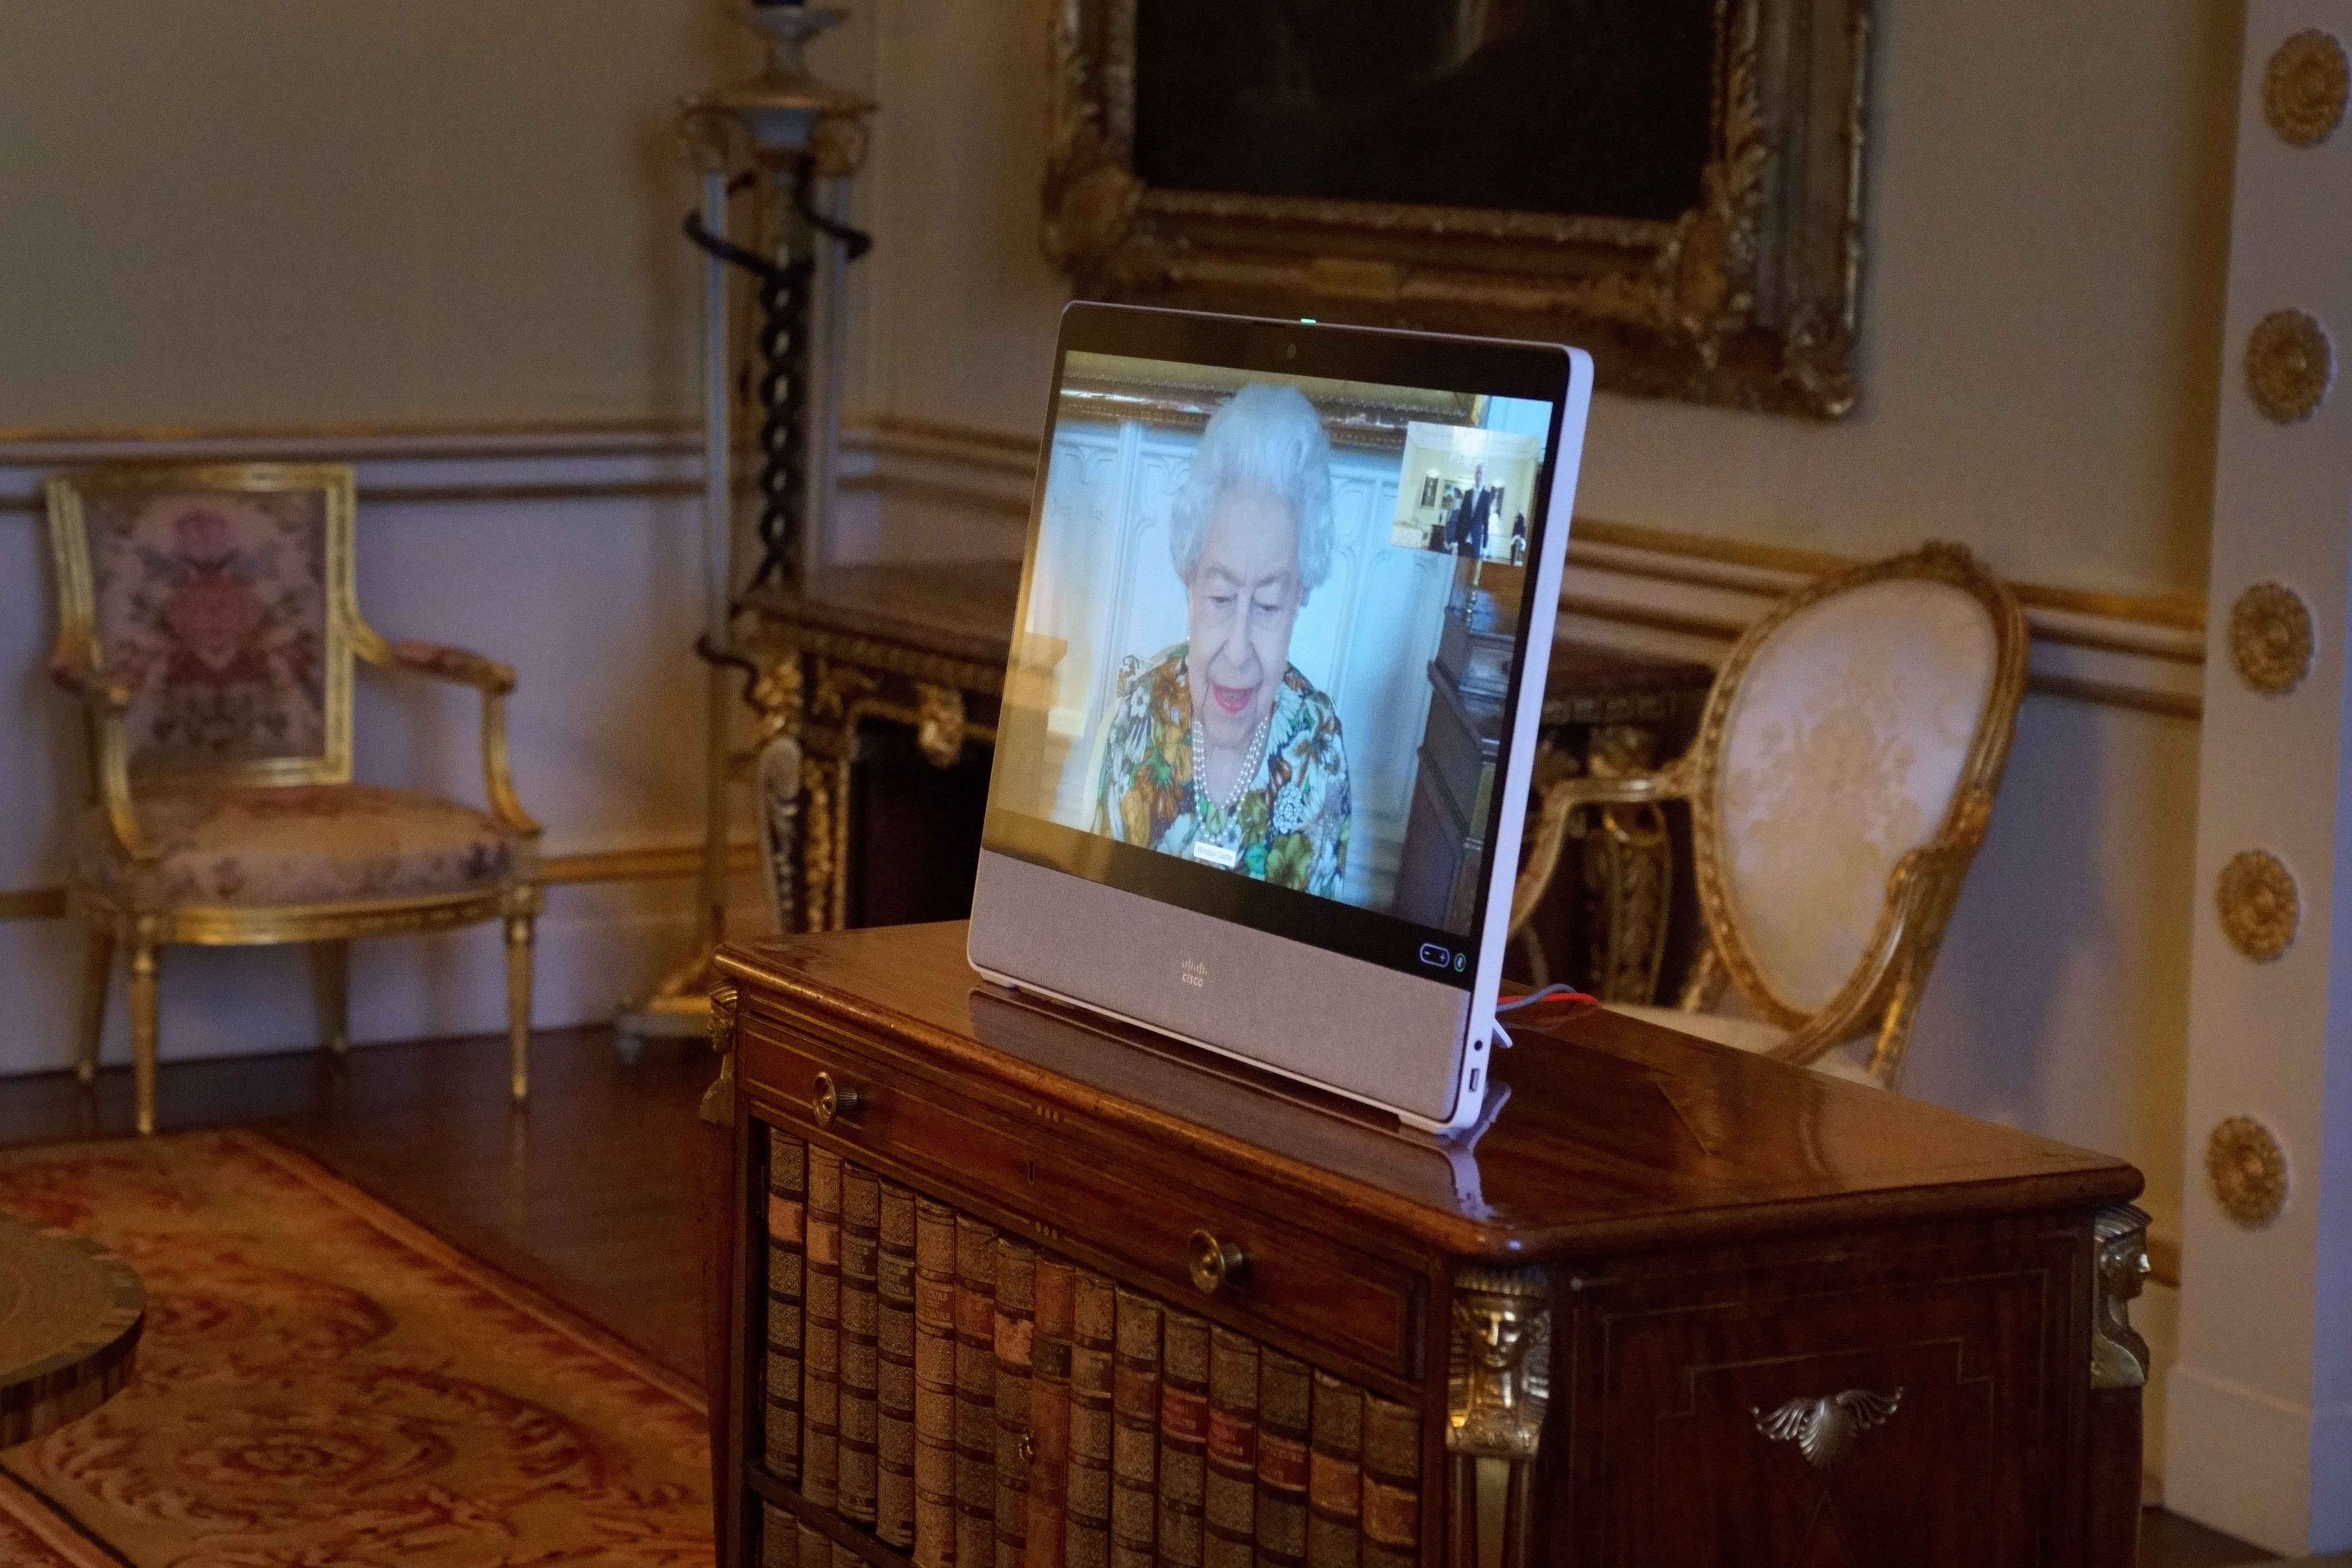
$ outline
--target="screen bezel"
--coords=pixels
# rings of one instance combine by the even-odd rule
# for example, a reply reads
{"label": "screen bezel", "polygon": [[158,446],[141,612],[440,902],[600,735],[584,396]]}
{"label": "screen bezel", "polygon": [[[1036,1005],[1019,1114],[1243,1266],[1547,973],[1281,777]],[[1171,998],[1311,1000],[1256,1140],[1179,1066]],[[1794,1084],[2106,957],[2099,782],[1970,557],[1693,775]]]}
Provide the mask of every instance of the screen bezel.
{"label": "screen bezel", "polygon": [[[1488,811],[1490,824],[1475,902],[1465,933],[1418,925],[1395,915],[1259,881],[1003,807],[996,800],[1007,772],[1000,766],[992,779],[982,838],[984,850],[1160,904],[1206,915],[1467,992],[1478,985],[1500,834],[1495,818],[1506,795],[1536,613],[1535,572],[1553,525],[1552,502],[1572,376],[1571,353],[1561,346],[1403,333],[1311,322],[1217,317],[1081,302],[1066,308],[1056,350],[1041,461],[1035,480],[1014,622],[1015,632],[1028,627],[1068,356],[1078,352],[1255,372],[1509,397],[1548,402],[1550,412],[1531,504],[1526,557],[1529,591],[1521,595]],[[1460,961],[1433,968],[1422,956],[1430,943],[1441,944]]]}

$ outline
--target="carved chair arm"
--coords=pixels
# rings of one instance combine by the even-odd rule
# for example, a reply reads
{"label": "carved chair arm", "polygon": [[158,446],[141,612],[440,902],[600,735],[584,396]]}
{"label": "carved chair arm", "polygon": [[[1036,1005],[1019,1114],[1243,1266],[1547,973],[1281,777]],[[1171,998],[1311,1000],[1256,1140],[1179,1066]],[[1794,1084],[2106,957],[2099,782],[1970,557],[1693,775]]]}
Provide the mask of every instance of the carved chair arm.
{"label": "carved chair arm", "polygon": [[1539,818],[1528,860],[1515,883],[1508,933],[1515,936],[1524,927],[1549,892],[1574,812],[1586,806],[1653,804],[1690,798],[1692,764],[1687,756],[1657,771],[1612,777],[1573,776],[1558,779],[1542,790]]}
{"label": "carved chair arm", "polygon": [[1838,998],[1794,1032],[1770,1054],[1801,1066],[1876,1026],[1882,1035],[1869,1067],[1892,1088],[1899,1068],[1907,1029],[1961,879],[1982,838],[1990,797],[1969,799],[1944,835],[1903,855],[1888,877],[1886,904],[1870,946]]}
{"label": "carved chair arm", "polygon": [[96,791],[106,814],[109,826],[123,853],[134,862],[152,862],[160,853],[142,831],[134,810],[129,779],[129,746],[125,719],[133,695],[129,687],[108,680],[91,660],[87,645],[78,648],[61,647],[49,663],[51,680],[82,701],[89,740]]}
{"label": "carved chair arm", "polygon": [[504,702],[518,684],[513,667],[470,651],[418,641],[391,642],[353,616],[352,646],[357,656],[380,668],[393,669],[476,687],[482,695],[482,745],[486,800],[491,815],[503,828],[520,836],[537,836],[541,825],[524,810],[513,788]]}

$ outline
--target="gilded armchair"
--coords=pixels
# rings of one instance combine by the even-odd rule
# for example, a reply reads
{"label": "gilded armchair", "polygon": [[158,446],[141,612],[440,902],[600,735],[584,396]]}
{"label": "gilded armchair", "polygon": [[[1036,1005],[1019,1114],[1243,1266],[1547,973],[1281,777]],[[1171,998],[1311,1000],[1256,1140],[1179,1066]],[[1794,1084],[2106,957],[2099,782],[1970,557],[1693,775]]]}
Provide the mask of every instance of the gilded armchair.
{"label": "gilded armchair", "polygon": [[[352,938],[426,931],[497,918],[505,922],[511,1095],[526,1095],[539,828],[518,801],[509,775],[503,703],[516,683],[510,668],[464,650],[384,640],[361,617],[353,590],[354,477],[348,466],[252,465],[113,468],[50,480],[47,508],[61,614],[51,675],[82,703],[89,779],[68,881],[68,907],[89,933],[76,1070],[86,1083],[94,1076],[114,954],[127,946],[138,1130],[154,1129],[160,949],[168,945],[311,944],[322,1031],[330,1050],[348,1050],[348,962]],[[352,659],[478,689],[487,811],[421,793],[352,782]]]}
{"label": "gilded armchair", "polygon": [[[1685,800],[1691,809],[1696,882],[1707,940],[1675,1009],[1619,1006],[1614,1009],[1752,1051],[1892,1087],[1898,1085],[1911,1025],[1964,875],[1982,839],[2011,740],[2026,675],[2028,635],[2013,597],[1959,546],[1935,545],[1821,580],[1783,601],[1743,633],[1719,674],[1692,748],[1664,769],[1619,777],[1567,777],[1543,789],[1532,850],[1514,894],[1511,928],[1516,934],[1538,905],[1585,810]],[[1874,1035],[1866,1063],[1837,1049]],[[1716,1011],[1727,981],[1743,1017]]]}

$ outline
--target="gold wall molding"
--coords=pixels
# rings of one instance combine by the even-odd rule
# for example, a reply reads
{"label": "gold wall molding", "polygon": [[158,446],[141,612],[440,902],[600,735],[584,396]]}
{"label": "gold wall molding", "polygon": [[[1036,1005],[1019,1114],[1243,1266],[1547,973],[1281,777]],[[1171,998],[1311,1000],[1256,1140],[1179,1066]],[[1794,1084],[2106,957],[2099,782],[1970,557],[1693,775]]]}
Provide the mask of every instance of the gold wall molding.
{"label": "gold wall molding", "polygon": [[[538,882],[544,885],[574,885],[693,879],[699,874],[702,846],[697,843],[666,844],[542,857]],[[67,892],[61,885],[14,891],[0,891],[0,921],[62,918],[67,913]],[[729,874],[751,874],[758,870],[757,845],[746,841],[730,845]]]}
{"label": "gold wall molding", "polygon": [[2250,1230],[2265,1228],[2282,1213],[2290,1193],[2291,1176],[2286,1153],[2273,1132],[2258,1118],[2237,1114],[2221,1121],[2209,1134],[2205,1156],[2206,1172],[2215,1201],[2233,1222]]}
{"label": "gold wall molding", "polygon": [[2253,327],[2245,350],[2244,370],[2249,394],[2263,415],[2278,424],[2294,424],[2307,419],[2326,402],[2336,370],[2331,336],[2325,326],[2313,315],[2298,308],[2284,308],[2267,314]]}
{"label": "gold wall molding", "polygon": [[2229,624],[2229,642],[2233,668],[2251,689],[2265,695],[2281,695],[2293,692],[2311,670],[2315,650],[2315,627],[2308,603],[2294,590],[2273,580],[2250,585],[2233,603]]}
{"label": "gold wall molding", "polygon": [[2247,850],[2235,855],[2224,865],[2216,883],[2216,904],[2223,932],[2232,946],[2243,956],[2259,963],[2277,959],[2291,946],[2300,927],[2299,887],[2291,871],[2274,855],[2261,850]]}
{"label": "gold wall molding", "polygon": [[[682,501],[698,493],[698,443],[695,425],[673,421],[541,421],[257,426],[247,427],[0,428],[0,467],[37,470],[137,457],[294,455],[364,463],[563,463],[570,460],[639,460],[633,472],[473,481],[384,477],[361,486],[362,505],[520,505],[630,498]],[[1607,625],[1727,644],[1752,616],[1811,579],[1858,565],[1859,557],[1586,517],[1574,523],[1569,558],[1580,582],[1563,601],[1563,612]],[[2085,655],[2089,667],[2034,671],[2028,688],[2043,695],[2188,720],[2200,716],[2201,701],[2184,678],[2203,664],[2206,603],[2192,594],[2130,594],[2031,582],[2011,583],[2037,644]],[[1020,434],[884,413],[854,421],[843,430],[844,488],[930,511],[969,511],[1000,526],[1026,516],[1040,465],[1037,441]],[[0,494],[0,513],[37,514],[31,476],[23,494]],[[1680,590],[1663,604],[1644,589]],[[648,476],[644,462],[677,465]]]}
{"label": "gold wall molding", "polygon": [[2290,36],[2272,56],[2265,72],[2262,96],[2265,119],[2275,134],[2291,146],[2310,147],[2326,140],[2342,121],[2352,86],[2352,66],[2340,41],[2327,32],[2314,27]]}

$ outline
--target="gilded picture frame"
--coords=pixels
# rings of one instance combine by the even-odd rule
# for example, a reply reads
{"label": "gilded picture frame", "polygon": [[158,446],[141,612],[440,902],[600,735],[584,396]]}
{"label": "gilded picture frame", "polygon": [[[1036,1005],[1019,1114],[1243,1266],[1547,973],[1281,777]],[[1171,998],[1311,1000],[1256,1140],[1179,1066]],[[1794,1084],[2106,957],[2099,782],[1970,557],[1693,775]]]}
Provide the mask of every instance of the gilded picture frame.
{"label": "gilded picture frame", "polygon": [[1831,421],[1856,406],[1869,0],[1717,0],[1706,152],[1692,204],[1671,220],[1151,186],[1138,167],[1139,9],[1154,0],[1056,0],[1051,50],[1052,96],[1041,242],[1078,298],[1577,343],[1593,352],[1603,389]]}

